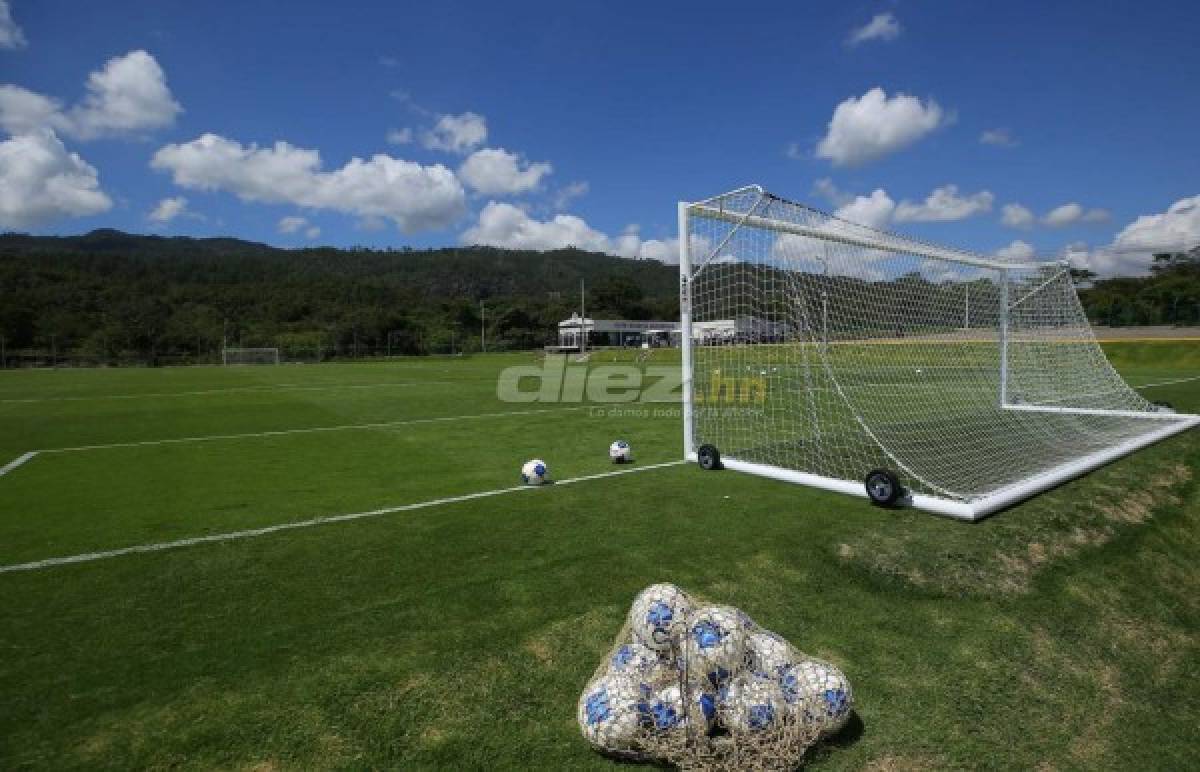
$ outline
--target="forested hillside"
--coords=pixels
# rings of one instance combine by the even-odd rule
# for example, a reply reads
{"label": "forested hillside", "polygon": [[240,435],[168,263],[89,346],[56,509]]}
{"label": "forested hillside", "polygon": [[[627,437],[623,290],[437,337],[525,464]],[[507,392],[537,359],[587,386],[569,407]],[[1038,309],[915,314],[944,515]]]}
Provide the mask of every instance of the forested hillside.
{"label": "forested hillside", "polygon": [[[489,349],[536,348],[553,340],[556,323],[578,309],[580,280],[586,281],[588,316],[641,319],[677,319],[677,268],[654,261],[637,261],[571,249],[540,252],[479,247],[387,250],[319,248],[292,250],[233,239],[167,238],[101,230],[77,237],[37,237],[20,234],[0,234],[0,341],[10,364],[39,363],[47,357],[78,362],[172,362],[215,361],[224,339],[231,345],[278,347],[293,358],[398,354],[414,355],[479,350],[482,306]],[[1105,325],[1200,324],[1200,250],[1156,256],[1148,277],[1103,279],[1078,271],[1083,302],[1092,323]]]}
{"label": "forested hillside", "polygon": [[311,356],[320,345],[326,356],[374,353],[417,354],[479,349],[482,300],[489,349],[538,347],[552,340],[556,323],[579,308],[580,280],[586,281],[588,315],[634,318],[677,318],[677,268],[652,261],[636,261],[571,249],[539,252],[473,247],[428,250],[310,249],[288,250],[232,239],[161,238],[103,230],[76,237],[51,238],[11,234],[0,236],[0,333],[9,352],[32,348],[78,355],[79,359],[164,361],[211,360],[226,336],[232,345],[281,347],[298,357]]}

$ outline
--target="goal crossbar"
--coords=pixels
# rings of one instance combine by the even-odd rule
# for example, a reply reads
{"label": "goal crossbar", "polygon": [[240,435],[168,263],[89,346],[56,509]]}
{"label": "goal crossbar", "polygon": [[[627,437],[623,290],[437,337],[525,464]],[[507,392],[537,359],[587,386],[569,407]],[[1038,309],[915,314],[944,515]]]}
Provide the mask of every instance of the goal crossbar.
{"label": "goal crossbar", "polygon": [[1200,425],[1200,416],[1175,413],[1152,404],[1120,377],[1100,349],[1078,299],[1068,265],[1063,261],[1011,262],[868,228],[749,186],[678,208],[679,231],[684,457],[694,461],[701,446],[713,446],[728,469],[862,497],[868,496],[863,476],[876,467],[894,470],[907,490],[901,503],[962,520],[977,520],[1158,441]]}

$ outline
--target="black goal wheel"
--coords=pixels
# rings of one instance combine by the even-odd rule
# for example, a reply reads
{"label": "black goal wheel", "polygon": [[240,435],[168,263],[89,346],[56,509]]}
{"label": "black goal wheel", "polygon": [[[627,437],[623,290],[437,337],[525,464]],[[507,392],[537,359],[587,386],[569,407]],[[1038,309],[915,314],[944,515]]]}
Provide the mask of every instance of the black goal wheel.
{"label": "black goal wheel", "polygon": [[888,469],[874,469],[865,477],[865,487],[868,496],[873,503],[880,506],[894,506],[899,499],[904,495],[905,491],[896,475]]}
{"label": "black goal wheel", "polygon": [[698,449],[697,458],[700,468],[706,471],[716,470],[721,468],[720,456],[716,447],[712,445],[703,445]]}

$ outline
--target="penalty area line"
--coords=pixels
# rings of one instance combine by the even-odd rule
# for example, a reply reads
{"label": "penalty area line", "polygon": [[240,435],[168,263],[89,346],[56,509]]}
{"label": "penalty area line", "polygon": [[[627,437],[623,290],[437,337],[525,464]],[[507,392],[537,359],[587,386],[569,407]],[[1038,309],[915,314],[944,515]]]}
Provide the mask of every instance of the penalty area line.
{"label": "penalty area line", "polygon": [[32,459],[40,452],[38,451],[30,451],[23,454],[7,464],[0,468],[0,476],[3,476]]}
{"label": "penalty area line", "polygon": [[[318,517],[257,528],[187,538],[171,541],[130,546],[116,549],[46,559],[24,563],[0,566],[0,573],[31,571],[64,565],[96,561],[141,553],[147,553],[262,536],[279,532],[372,518],[395,513],[411,511],[536,489],[535,487],[522,485],[448,497],[354,513]],[[672,461],[576,477],[554,482],[551,488],[611,477],[665,468],[686,463],[681,459]]]}

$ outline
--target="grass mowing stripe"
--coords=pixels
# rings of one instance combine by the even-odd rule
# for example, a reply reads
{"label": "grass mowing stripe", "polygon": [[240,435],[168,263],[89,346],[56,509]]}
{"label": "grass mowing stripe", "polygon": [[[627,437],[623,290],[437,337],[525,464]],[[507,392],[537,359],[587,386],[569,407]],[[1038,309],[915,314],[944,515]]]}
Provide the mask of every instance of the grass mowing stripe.
{"label": "grass mowing stripe", "polygon": [[[188,538],[166,542],[137,545],[117,549],[52,558],[0,567],[0,573],[31,571],[63,565],[95,561],[133,554],[153,552],[211,543],[255,537],[284,531],[350,521],[421,509],[535,489],[531,486],[521,485],[354,513],[319,517],[258,528]],[[685,462],[681,459],[672,461],[582,476],[554,482],[556,486],[566,485],[638,472],[649,471],[678,465]]]}
{"label": "grass mowing stripe", "polygon": [[169,398],[243,392],[323,391],[330,390],[404,387],[431,385],[459,385],[460,381],[421,381],[373,384],[361,384],[314,386],[304,386],[293,384],[272,384],[256,386],[231,387],[175,392],[109,395],[70,396],[31,398],[8,398],[0,399],[0,403],[31,403],[156,398]]}
{"label": "grass mowing stripe", "polygon": [[499,417],[530,415],[574,411],[583,409],[583,405],[574,407],[487,413],[399,420],[397,421],[315,427],[220,435],[210,435],[89,445],[46,449],[34,452],[47,453],[59,453],[184,443],[265,437],[307,433],[372,429],[432,423]]}
{"label": "grass mowing stripe", "polygon": [[25,453],[2,467],[0,467],[0,477],[15,469],[28,461],[38,454],[38,451],[31,451]]}

